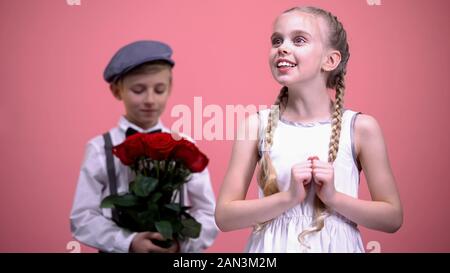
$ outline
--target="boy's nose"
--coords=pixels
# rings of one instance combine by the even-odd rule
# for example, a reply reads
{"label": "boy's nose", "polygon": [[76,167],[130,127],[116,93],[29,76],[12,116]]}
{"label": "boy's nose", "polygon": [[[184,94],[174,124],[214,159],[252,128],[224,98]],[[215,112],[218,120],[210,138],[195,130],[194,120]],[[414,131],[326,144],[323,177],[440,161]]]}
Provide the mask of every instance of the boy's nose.
{"label": "boy's nose", "polygon": [[148,104],[153,104],[155,101],[155,96],[154,92],[150,90],[150,91],[146,93],[148,94],[146,94],[144,102]]}

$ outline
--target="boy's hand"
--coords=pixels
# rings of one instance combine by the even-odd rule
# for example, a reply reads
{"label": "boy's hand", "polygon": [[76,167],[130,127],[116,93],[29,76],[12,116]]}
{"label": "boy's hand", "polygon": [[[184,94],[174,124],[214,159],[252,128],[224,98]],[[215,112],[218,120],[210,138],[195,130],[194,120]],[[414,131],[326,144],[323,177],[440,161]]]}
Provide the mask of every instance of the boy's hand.
{"label": "boy's hand", "polygon": [[168,248],[163,248],[153,244],[151,240],[159,240],[163,241],[164,239],[160,233],[156,232],[141,232],[136,235],[131,243],[130,248],[130,252],[139,253],[147,253],[151,252],[164,253],[174,253],[179,251],[179,245],[177,241],[172,245]]}

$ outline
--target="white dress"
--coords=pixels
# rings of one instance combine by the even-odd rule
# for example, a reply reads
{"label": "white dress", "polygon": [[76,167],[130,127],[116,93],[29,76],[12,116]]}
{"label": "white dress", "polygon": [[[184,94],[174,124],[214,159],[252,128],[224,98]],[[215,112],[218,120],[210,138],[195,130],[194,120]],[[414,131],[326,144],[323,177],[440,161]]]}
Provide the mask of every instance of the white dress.
{"label": "white dress", "polygon": [[[298,235],[305,229],[311,226],[313,217],[313,202],[315,194],[313,185],[309,191],[307,196],[302,203],[288,210],[268,223],[262,230],[254,231],[250,237],[246,248],[246,252],[262,252],[266,253],[281,252],[365,252],[359,231],[356,225],[341,215],[333,212],[326,218],[324,228],[319,232],[313,233],[305,237],[305,242],[310,248],[306,247],[298,242]],[[320,160],[327,161],[329,141],[331,134],[331,121],[304,124],[300,123],[295,123],[280,119],[274,134],[273,143],[270,154],[274,166],[277,172],[277,177],[280,191],[287,191],[289,187],[291,170],[292,165],[306,160],[311,156],[318,156]],[[349,110],[344,110],[338,154],[334,164],[335,187],[338,191],[357,198],[360,174],[356,161],[353,139],[353,128],[354,118],[359,113]],[[270,109],[260,111],[260,132],[264,132],[267,122]],[[264,139],[260,137],[259,148],[260,155],[264,148]],[[263,197],[262,191],[259,187],[259,197]]]}

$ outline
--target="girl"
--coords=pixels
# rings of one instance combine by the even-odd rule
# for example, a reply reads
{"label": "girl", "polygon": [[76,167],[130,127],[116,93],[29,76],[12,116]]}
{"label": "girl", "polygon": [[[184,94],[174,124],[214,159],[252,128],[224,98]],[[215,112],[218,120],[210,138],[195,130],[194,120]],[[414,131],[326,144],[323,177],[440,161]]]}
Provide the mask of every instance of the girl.
{"label": "girl", "polygon": [[[357,225],[387,232],[396,232],[402,224],[402,208],[389,162],[381,130],[375,118],[342,108],[345,88],[344,79],[349,53],[345,29],[332,13],[313,7],[298,7],[286,11],[276,19],[271,40],[272,46],[269,57],[269,62],[273,76],[283,87],[271,109],[267,109],[249,117],[241,127],[239,131],[258,135],[258,139],[236,140],[227,172],[219,196],[215,214],[217,225],[223,232],[253,226],[254,230],[247,245],[247,252],[365,252]],[[260,200],[244,200],[257,163],[259,163],[258,179]],[[373,201],[368,201],[357,199],[360,170],[364,171]],[[328,89],[335,89],[335,101],[331,100]]]}

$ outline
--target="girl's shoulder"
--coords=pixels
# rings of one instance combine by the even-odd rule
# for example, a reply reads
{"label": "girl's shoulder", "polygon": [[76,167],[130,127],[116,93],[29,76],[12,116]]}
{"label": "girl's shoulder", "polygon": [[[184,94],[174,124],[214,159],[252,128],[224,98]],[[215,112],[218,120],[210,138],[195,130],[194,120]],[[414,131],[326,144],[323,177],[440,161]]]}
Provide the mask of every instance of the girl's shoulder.
{"label": "girl's shoulder", "polygon": [[384,138],[383,135],[382,130],[378,122],[373,116],[366,114],[360,113],[355,118],[354,126],[355,138],[355,144],[358,155],[360,152],[362,147],[369,146],[379,142],[384,142]]}
{"label": "girl's shoulder", "polygon": [[376,133],[376,132],[381,131],[381,129],[377,120],[372,116],[367,114],[359,113],[355,118],[355,124],[354,122],[355,129],[355,133],[358,133],[364,135]]}
{"label": "girl's shoulder", "polygon": [[244,119],[240,120],[238,120],[238,124],[237,129],[235,136],[235,140],[252,140],[254,141],[258,139],[258,134],[261,126],[260,123],[260,113],[256,112],[249,115]]}

